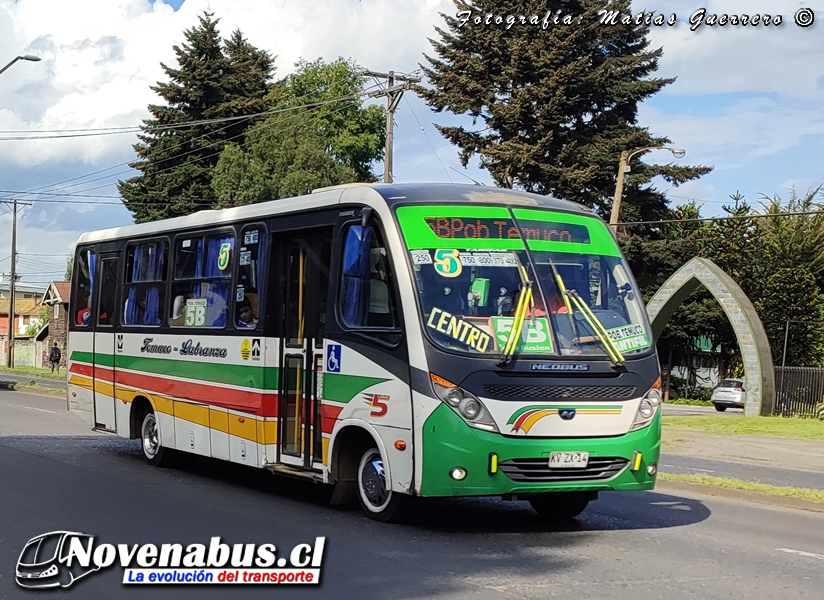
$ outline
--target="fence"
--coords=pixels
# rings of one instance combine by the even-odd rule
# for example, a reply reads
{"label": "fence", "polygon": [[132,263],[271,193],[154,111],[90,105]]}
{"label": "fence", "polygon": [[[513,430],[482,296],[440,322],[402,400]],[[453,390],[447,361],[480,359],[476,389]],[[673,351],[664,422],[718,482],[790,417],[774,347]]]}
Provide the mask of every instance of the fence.
{"label": "fence", "polygon": [[774,415],[789,417],[795,416],[808,417],[815,417],[824,402],[824,368],[802,367],[775,367],[776,398]]}

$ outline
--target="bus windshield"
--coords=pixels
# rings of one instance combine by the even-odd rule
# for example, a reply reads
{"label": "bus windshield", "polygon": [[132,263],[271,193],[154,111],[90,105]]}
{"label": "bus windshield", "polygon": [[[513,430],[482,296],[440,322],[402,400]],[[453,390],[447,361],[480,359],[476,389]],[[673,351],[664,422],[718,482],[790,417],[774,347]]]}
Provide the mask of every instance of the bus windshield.
{"label": "bus windshield", "polygon": [[510,340],[514,354],[583,355],[621,357],[644,352],[651,347],[651,336],[647,328],[643,303],[629,269],[605,224],[594,217],[547,210],[485,206],[441,206],[399,206],[397,215],[414,270],[424,328],[430,339],[441,348],[477,355],[499,355],[507,345],[513,327],[520,330],[519,340]]}

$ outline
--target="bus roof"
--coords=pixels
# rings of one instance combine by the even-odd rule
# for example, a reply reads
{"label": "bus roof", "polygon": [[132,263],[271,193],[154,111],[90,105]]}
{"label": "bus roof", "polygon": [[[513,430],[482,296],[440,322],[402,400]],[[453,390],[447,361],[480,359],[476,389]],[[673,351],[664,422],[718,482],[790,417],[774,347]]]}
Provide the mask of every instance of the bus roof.
{"label": "bus roof", "polygon": [[311,194],[307,195],[218,210],[203,210],[186,216],[84,233],[78,239],[77,244],[115,239],[133,238],[191,228],[206,227],[251,219],[315,209],[345,203],[362,201],[370,198],[375,199],[375,191],[391,207],[400,204],[464,203],[532,206],[570,212],[593,214],[590,210],[577,203],[511,189],[473,185],[437,183],[414,183],[390,184],[377,183],[343,185],[320,189]]}

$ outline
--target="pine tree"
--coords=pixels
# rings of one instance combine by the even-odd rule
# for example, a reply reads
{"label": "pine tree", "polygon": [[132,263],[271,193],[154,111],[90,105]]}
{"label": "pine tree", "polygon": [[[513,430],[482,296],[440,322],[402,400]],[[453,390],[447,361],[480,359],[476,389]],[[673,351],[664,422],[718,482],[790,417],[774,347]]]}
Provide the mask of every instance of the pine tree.
{"label": "pine tree", "polygon": [[[437,28],[440,40],[430,40],[438,57],[425,56],[428,66],[421,65],[432,87],[417,89],[434,110],[472,116],[473,128],[437,126],[443,135],[460,149],[460,159],[465,166],[473,155],[480,155],[480,167],[488,169],[498,185],[553,195],[597,208],[606,216],[614,193],[620,152],[671,143],[668,138],[656,136],[637,124],[637,106],[674,80],[650,77],[656,70],[663,50],[648,50],[648,25],[630,23],[602,24],[599,12],[605,9],[604,0],[512,0],[503,4],[498,0],[455,0],[457,16],[444,15],[447,29]],[[643,152],[633,159],[622,206],[622,221],[666,218],[666,200],[648,183],[658,174],[675,186],[709,172],[712,168],[700,166],[647,165],[639,162]],[[526,23],[485,24],[486,14],[526,16]],[[630,15],[630,0],[614,0],[608,8]],[[548,13],[551,17],[546,28],[541,24]]]}
{"label": "pine tree", "polygon": [[184,32],[186,43],[173,47],[177,57],[178,68],[161,65],[169,79],[150,88],[168,103],[148,106],[153,118],[144,120],[138,144],[133,145],[139,159],[129,164],[142,174],[117,184],[125,205],[133,214],[137,223],[188,214],[211,206],[214,197],[211,187],[212,171],[227,142],[243,143],[244,132],[251,122],[247,119],[171,128],[166,127],[204,120],[241,116],[262,112],[266,106],[264,99],[269,91],[269,81],[273,73],[273,58],[265,52],[252,47],[237,30],[223,45],[217,26],[219,22],[209,11],[199,18],[199,25]]}

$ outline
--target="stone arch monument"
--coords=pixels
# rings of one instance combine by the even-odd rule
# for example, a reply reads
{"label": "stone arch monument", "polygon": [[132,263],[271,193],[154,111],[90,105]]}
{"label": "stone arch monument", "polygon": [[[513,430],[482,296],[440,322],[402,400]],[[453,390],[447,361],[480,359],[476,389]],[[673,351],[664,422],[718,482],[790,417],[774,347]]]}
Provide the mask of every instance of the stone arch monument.
{"label": "stone arch monument", "polygon": [[674,273],[661,287],[646,306],[654,337],[657,341],[675,311],[690,294],[702,283],[718,301],[734,329],[741,353],[747,381],[745,416],[770,416],[773,412],[775,393],[774,368],[768,338],[752,303],[733,279],[710,260],[703,258],[693,258]]}

